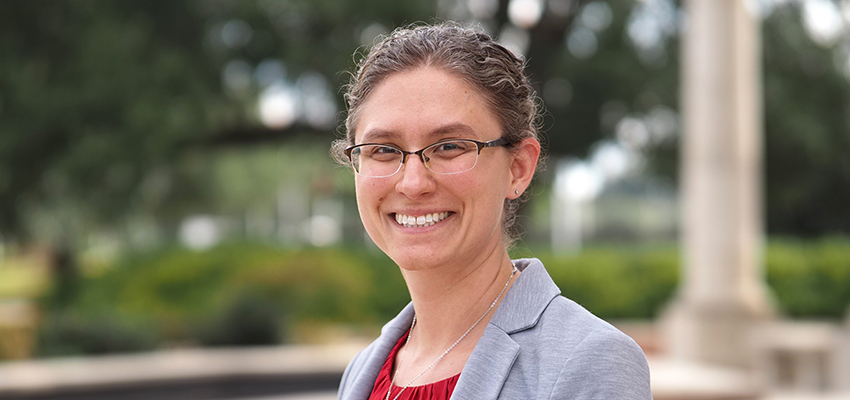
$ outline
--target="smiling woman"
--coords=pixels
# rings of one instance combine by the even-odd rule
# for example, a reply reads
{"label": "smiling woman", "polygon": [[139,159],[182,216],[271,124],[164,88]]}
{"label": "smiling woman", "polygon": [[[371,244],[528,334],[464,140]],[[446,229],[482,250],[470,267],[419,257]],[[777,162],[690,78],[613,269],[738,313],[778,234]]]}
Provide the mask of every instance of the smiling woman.
{"label": "smiling woman", "polygon": [[542,149],[537,138],[537,98],[524,73],[524,62],[483,33],[451,24],[397,30],[374,47],[359,65],[347,92],[346,137],[333,144],[336,157],[353,168],[359,214],[370,237],[401,269],[413,302],[383,328],[382,335],[351,362],[341,382],[340,399],[535,399],[539,398],[650,399],[648,367],[642,351],[630,338],[560,294],[539,259],[510,260],[508,254],[515,211],[535,173]]}

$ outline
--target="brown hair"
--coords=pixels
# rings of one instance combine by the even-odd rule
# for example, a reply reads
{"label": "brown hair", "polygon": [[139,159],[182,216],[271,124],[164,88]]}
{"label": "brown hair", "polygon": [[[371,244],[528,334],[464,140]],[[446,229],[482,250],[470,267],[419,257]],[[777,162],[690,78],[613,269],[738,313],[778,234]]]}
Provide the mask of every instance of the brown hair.
{"label": "brown hair", "polygon": [[[354,144],[355,130],[362,105],[374,89],[391,74],[423,67],[438,68],[457,75],[480,92],[501,124],[504,138],[513,144],[529,137],[539,141],[539,111],[538,98],[524,73],[525,63],[485,33],[453,23],[448,22],[435,25],[416,26],[397,29],[374,45],[357,65],[349,83],[345,88],[345,99],[348,112],[345,121],[345,138],[333,142],[332,151],[335,158],[344,164],[348,161],[343,153],[344,148]],[[525,195],[517,199],[506,199],[503,212],[503,230],[506,244],[511,244],[517,235],[515,228],[517,208],[527,199]]]}

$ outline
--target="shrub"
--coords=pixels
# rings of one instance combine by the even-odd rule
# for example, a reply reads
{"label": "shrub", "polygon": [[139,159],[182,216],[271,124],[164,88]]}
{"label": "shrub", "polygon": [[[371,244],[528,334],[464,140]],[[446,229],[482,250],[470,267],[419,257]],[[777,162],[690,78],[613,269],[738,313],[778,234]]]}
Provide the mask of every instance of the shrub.
{"label": "shrub", "polygon": [[255,292],[243,292],[231,301],[219,314],[215,315],[208,321],[201,323],[197,326],[195,336],[200,344],[207,346],[246,346],[269,345],[280,343],[283,338],[282,313],[277,303]]}
{"label": "shrub", "polygon": [[670,249],[647,251],[601,248],[592,248],[577,254],[565,256],[543,255],[539,256],[555,282],[561,289],[563,295],[577,302],[601,318],[653,318],[664,304],[668,302],[677,286],[679,261],[677,251]]}
{"label": "shrub", "polygon": [[160,341],[155,326],[149,321],[133,320],[123,316],[112,314],[106,314],[91,316],[72,311],[48,314],[38,333],[36,355],[41,356],[61,356],[83,354],[103,354],[121,352],[134,352],[154,349]]}
{"label": "shrub", "polygon": [[[235,243],[200,252],[175,247],[146,255],[131,255],[101,276],[83,281],[79,296],[59,312],[49,310],[40,334],[40,355],[134,351],[153,348],[164,341],[193,342],[209,346],[274,344],[285,340],[298,324],[352,323],[362,325],[383,325],[411,300],[398,267],[385,254],[360,248],[286,249],[266,245]],[[675,246],[660,248],[588,248],[575,255],[561,256],[542,251],[524,250],[522,255],[539,257],[564,294],[604,319],[653,318],[673,295],[679,280],[679,254]],[[837,238],[812,242],[772,240],[766,250],[766,275],[781,310],[791,317],[841,318],[850,303],[850,240]]]}
{"label": "shrub", "polygon": [[[71,307],[86,315],[114,314],[131,318],[147,318],[155,322],[163,339],[175,341],[196,341],[202,343],[269,342],[272,335],[276,342],[288,335],[284,330],[271,335],[271,326],[290,326],[281,319],[284,314],[293,321],[361,321],[370,317],[369,295],[372,291],[372,272],[361,259],[339,249],[313,249],[291,250],[252,244],[231,244],[200,252],[176,248],[141,257],[129,257],[103,276],[86,280],[80,295]],[[253,318],[254,330],[266,323],[264,339],[248,339],[238,332],[225,332],[199,337],[199,326],[216,326],[225,330],[228,321],[236,317]],[[239,315],[234,309],[249,308],[251,314]],[[244,293],[252,293],[257,296],[246,298]]]}
{"label": "shrub", "polygon": [[789,316],[797,318],[830,318],[839,319],[844,315],[850,302],[850,239],[830,238],[812,242],[803,242],[784,239],[773,242],[768,246],[766,259],[767,269],[767,282],[772,288],[782,311]]}

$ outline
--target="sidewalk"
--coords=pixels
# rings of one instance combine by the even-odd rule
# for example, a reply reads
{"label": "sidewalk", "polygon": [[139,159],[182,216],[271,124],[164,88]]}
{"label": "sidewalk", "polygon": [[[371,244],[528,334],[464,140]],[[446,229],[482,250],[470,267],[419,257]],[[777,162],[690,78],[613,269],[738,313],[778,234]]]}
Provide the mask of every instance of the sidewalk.
{"label": "sidewalk", "polygon": [[[227,393],[244,393],[250,398],[279,393],[293,393],[284,399],[295,400],[303,397],[293,397],[295,393],[335,391],[341,374],[348,362],[365,344],[320,346],[286,346],[218,349],[180,349],[137,354],[63,358],[0,363],[0,398],[26,398],[33,395],[61,398],[62,393],[93,393],[92,398],[114,398],[123,391],[139,394],[163,392],[178,398],[207,390],[215,395],[191,398],[237,398]],[[323,397],[307,397],[303,400],[319,400]]]}
{"label": "sidewalk", "polygon": [[[0,363],[0,398],[26,398],[33,395],[52,395],[89,390],[93,388],[110,388],[112,394],[121,393],[122,387],[132,389],[158,387],[166,392],[179,382],[194,384],[200,387],[209,386],[208,392],[215,395],[191,398],[213,398],[231,400],[335,400],[335,385],[348,362],[366,343],[344,345],[312,346],[288,346],[218,349],[181,349],[139,354],[68,358]],[[651,355],[649,361],[652,377],[653,394],[656,400],[717,399],[796,400],[850,400],[850,393],[759,393],[757,381],[746,372],[734,369],[688,363]],[[226,395],[221,387],[221,381],[238,379],[244,387],[229,392],[239,392],[243,395]],[[267,385],[264,393],[241,390],[252,385]],[[319,377],[309,388],[308,376]],[[277,382],[275,387],[268,386],[271,381]],[[181,398],[175,393],[172,398]],[[121,398],[108,396],[100,398]]]}

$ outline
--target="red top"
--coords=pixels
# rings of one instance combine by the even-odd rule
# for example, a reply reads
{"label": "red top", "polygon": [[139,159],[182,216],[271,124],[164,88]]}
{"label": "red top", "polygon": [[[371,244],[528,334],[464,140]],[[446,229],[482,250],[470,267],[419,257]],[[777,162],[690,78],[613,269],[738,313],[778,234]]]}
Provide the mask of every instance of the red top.
{"label": "red top", "polygon": [[[410,386],[406,388],[398,398],[398,400],[449,400],[459,378],[460,374],[458,374],[443,380],[422,386]],[[378,375],[369,400],[385,400],[387,396],[387,391],[391,382],[390,374],[391,374],[395,356],[409,334],[409,330],[408,333],[400,338],[389,354],[385,362]],[[394,399],[402,388],[393,384],[390,400]]]}

